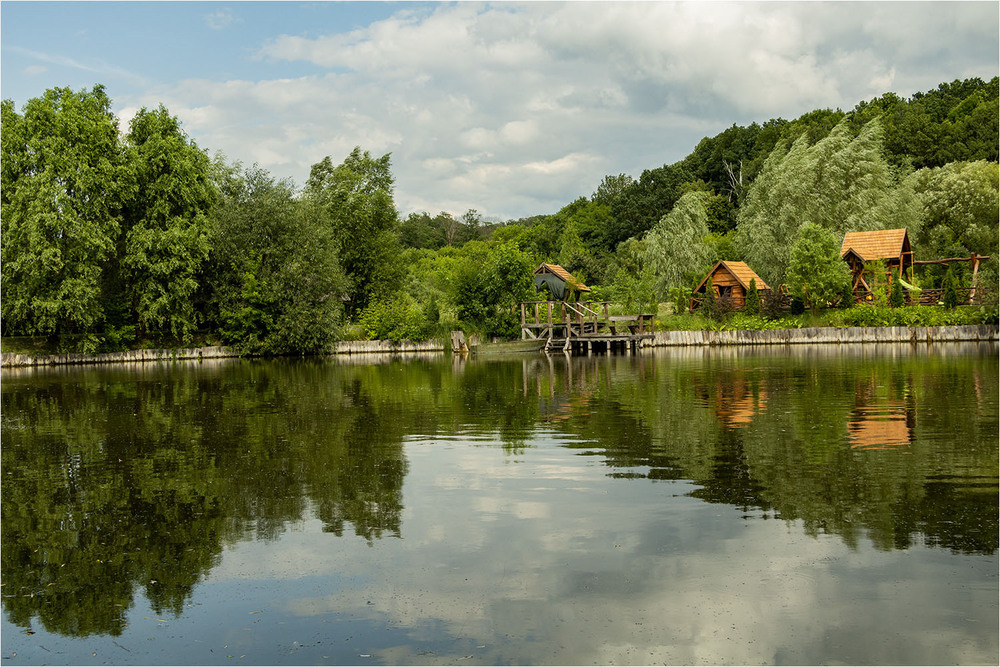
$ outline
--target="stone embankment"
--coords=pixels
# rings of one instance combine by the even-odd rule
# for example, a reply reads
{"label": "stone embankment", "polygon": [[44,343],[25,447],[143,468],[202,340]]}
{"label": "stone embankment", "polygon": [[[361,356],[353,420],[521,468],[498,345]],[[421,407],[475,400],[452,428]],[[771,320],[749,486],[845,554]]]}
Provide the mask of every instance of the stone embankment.
{"label": "stone embankment", "polygon": [[970,341],[999,341],[1000,329],[997,325],[968,325],[962,326],[919,327],[863,327],[835,328],[831,327],[771,330],[674,331],[656,332],[653,338],[642,342],[644,347],[690,346],[768,345],[811,344],[898,343],[924,343]]}
{"label": "stone embankment", "polygon": [[[656,332],[653,338],[643,341],[642,347],[777,345],[807,344],[909,343],[1000,341],[1000,328],[996,325],[969,325],[971,326],[815,328],[773,330],[673,331]],[[220,359],[240,356],[231,348],[216,346],[190,349],[158,349],[99,354],[63,354],[36,356],[7,353],[0,354],[0,367],[20,367],[83,364],[102,364],[159,361]],[[332,354],[368,359],[385,354],[442,353],[451,345],[446,339],[416,342],[406,341],[395,343],[388,341],[344,341],[336,344]]]}
{"label": "stone embankment", "polygon": [[[0,367],[18,367],[83,364],[104,364],[185,360],[199,360],[231,358],[240,356],[234,349],[222,346],[183,349],[149,349],[97,354],[82,354],[72,353],[36,356],[10,353],[0,353]],[[352,355],[393,354],[423,352],[441,352],[445,349],[446,341],[438,340],[416,342],[402,341],[398,344],[387,341],[343,341],[336,344],[332,353],[340,355]]]}

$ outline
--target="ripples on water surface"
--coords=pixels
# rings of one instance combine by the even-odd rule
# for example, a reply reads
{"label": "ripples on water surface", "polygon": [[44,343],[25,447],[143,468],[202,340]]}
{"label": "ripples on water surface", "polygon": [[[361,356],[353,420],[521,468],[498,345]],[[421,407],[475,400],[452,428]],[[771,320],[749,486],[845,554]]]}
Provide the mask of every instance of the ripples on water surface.
{"label": "ripples on water surface", "polygon": [[951,344],[931,347],[883,346],[657,350],[634,356],[314,360],[233,361],[4,371],[2,386],[2,656],[8,664],[759,664],[770,663],[937,664],[998,662],[998,367],[996,346]]}

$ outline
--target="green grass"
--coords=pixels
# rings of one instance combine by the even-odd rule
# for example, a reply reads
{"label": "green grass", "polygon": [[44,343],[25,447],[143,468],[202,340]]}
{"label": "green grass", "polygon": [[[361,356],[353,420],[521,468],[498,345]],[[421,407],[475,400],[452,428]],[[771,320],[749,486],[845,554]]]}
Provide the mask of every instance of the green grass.
{"label": "green grass", "polygon": [[951,310],[935,306],[911,306],[896,308],[877,306],[859,305],[847,310],[832,309],[820,311],[816,316],[808,312],[798,315],[786,314],[777,319],[769,319],[761,315],[751,316],[741,312],[730,313],[721,320],[715,320],[697,313],[687,313],[673,314],[661,304],[660,313],[656,320],[656,331],[685,330],[759,330],[792,329],[819,327],[938,326],[998,324],[998,311],[996,306],[961,306]]}
{"label": "green grass", "polygon": [[[808,312],[798,315],[786,314],[777,319],[768,319],[761,315],[751,316],[741,312],[730,313],[720,321],[695,313],[682,312],[674,315],[671,304],[659,304],[656,322],[656,331],[705,330],[766,330],[820,327],[938,326],[998,324],[998,306],[960,306],[952,310],[937,306],[911,306],[896,308],[881,306],[859,305],[847,310],[827,309],[814,316]],[[179,349],[221,345],[219,339],[211,334],[196,334],[188,342],[171,336],[150,336],[137,338],[128,345],[115,347],[104,337],[95,334],[62,335],[54,339],[43,336],[3,337],[0,341],[0,352],[39,356],[75,352],[110,352],[125,349]],[[360,326],[355,324],[344,327],[343,340],[364,340],[364,334]],[[460,322],[449,320],[440,323],[439,330],[445,331],[462,327]],[[613,306],[610,312],[619,313]]]}

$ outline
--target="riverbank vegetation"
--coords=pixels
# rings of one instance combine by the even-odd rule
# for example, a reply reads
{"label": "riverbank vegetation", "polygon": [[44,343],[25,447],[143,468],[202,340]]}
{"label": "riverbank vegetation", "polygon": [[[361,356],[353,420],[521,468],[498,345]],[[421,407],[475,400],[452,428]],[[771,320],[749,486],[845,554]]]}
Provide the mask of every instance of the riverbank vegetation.
{"label": "riverbank vegetation", "polygon": [[[219,342],[254,354],[319,353],[342,338],[416,339],[440,336],[457,327],[498,339],[518,336],[517,302],[535,298],[530,271],[542,261],[560,264],[592,288],[593,299],[611,301],[624,312],[656,312],[659,328],[782,328],[800,326],[856,326],[972,324],[997,321],[998,187],[998,79],[955,81],[905,99],[889,93],[845,111],[815,110],[791,121],[780,119],[731,128],[701,141],[685,159],[646,170],[638,177],[608,174],[589,196],[582,196],[554,213],[504,221],[485,219],[477,211],[399,214],[394,204],[391,155],[375,156],[359,147],[337,164],[330,156],[315,164],[304,187],[205,151],[192,141],[165,107],[139,110],[127,129],[119,127],[103,86],[83,91],[52,88],[17,111],[9,100],[2,103],[1,261],[3,299],[0,310],[5,352],[17,340],[52,351],[102,351],[149,345],[150,341]],[[889,286],[871,303],[840,310],[844,263],[830,254],[846,232],[906,227],[917,259],[989,255],[978,271],[978,305],[891,307]],[[695,286],[719,259],[746,261],[770,285],[786,284],[812,312],[785,311],[680,313]],[[924,266],[906,279],[916,288],[946,288],[951,280],[967,286],[973,280],[969,263],[954,267]]]}

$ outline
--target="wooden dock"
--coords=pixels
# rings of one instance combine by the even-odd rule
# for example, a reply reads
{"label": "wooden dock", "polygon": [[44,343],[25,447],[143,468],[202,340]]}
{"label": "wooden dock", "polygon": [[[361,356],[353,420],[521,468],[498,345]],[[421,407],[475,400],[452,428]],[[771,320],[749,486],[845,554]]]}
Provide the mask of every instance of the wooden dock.
{"label": "wooden dock", "polygon": [[559,349],[570,352],[610,352],[616,349],[626,352],[635,351],[643,339],[652,339],[654,331],[654,314],[622,315],[609,315],[609,302],[534,301],[521,303],[521,340],[545,340],[544,350]]}

